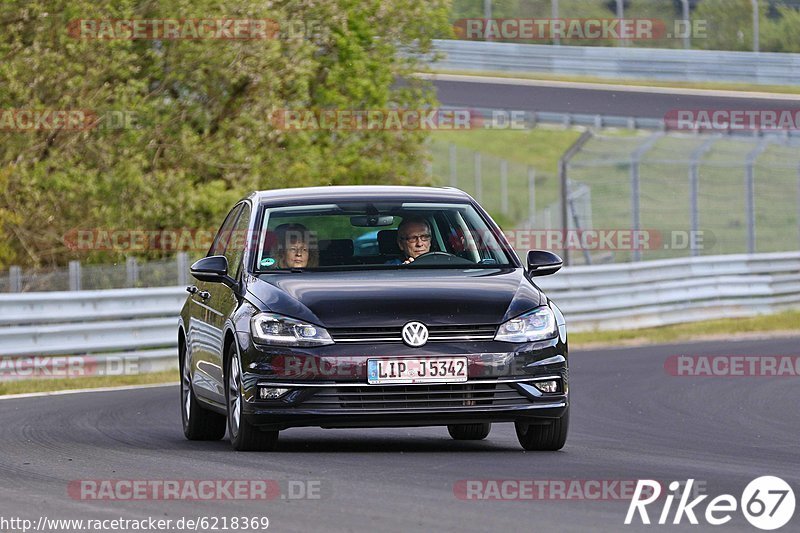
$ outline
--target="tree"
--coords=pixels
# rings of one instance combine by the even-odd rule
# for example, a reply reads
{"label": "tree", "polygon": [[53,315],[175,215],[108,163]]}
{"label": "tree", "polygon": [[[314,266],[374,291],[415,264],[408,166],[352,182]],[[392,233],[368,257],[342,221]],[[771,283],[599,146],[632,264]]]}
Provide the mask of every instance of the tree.
{"label": "tree", "polygon": [[[378,0],[279,1],[143,0],[8,0],[0,5],[0,111],[5,111],[6,129],[0,121],[0,178],[7,180],[0,202],[0,264],[59,265],[76,256],[64,243],[64,236],[76,228],[214,228],[232,203],[249,190],[325,184],[364,183],[425,183],[423,131],[282,131],[271,122],[274,111],[284,109],[329,109],[418,108],[436,103],[429,85],[408,75],[416,70],[416,54],[429,53],[432,35],[447,31],[446,1]],[[92,19],[271,19],[279,28],[275,38],[248,40],[194,39],[88,39],[77,21]],[[80,131],[56,127],[16,132],[14,118],[29,111],[86,110],[90,128]],[[96,253],[83,260],[108,261],[108,254]]]}

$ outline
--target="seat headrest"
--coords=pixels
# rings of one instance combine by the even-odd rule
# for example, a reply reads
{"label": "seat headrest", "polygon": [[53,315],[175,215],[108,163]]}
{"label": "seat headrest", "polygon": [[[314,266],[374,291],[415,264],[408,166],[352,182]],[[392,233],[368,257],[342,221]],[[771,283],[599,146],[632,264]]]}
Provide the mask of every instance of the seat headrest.
{"label": "seat headrest", "polygon": [[397,242],[398,229],[391,229],[389,230],[380,230],[377,234],[377,239],[380,253],[383,255],[392,256],[398,256],[402,254]]}
{"label": "seat headrest", "polygon": [[354,245],[352,239],[336,239],[324,240],[320,239],[319,242],[320,253],[331,257],[346,258],[352,257],[354,253]]}

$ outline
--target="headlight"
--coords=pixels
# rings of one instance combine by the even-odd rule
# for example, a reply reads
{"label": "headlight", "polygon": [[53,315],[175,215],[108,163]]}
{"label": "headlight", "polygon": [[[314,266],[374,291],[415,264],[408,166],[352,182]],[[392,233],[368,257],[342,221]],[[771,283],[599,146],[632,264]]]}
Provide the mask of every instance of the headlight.
{"label": "headlight", "polygon": [[549,307],[543,306],[508,321],[500,326],[494,340],[507,342],[520,343],[542,340],[552,338],[557,335],[557,329],[555,317],[553,313]]}
{"label": "headlight", "polygon": [[251,318],[251,333],[255,343],[282,346],[292,346],[301,347],[325,345],[334,343],[327,331],[321,327],[277,314],[271,313],[260,313]]}

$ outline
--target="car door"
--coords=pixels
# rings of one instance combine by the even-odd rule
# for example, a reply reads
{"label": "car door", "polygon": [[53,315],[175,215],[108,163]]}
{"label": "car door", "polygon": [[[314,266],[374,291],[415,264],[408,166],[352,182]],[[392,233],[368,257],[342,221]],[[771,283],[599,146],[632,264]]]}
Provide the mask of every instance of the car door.
{"label": "car door", "polygon": [[[225,321],[220,319],[221,311],[217,309],[220,300],[219,289],[220,283],[196,281],[197,290],[191,297],[191,311],[188,337],[194,366],[193,385],[196,394],[214,402],[224,405],[224,389],[222,383],[222,373],[220,351],[223,340],[223,332],[221,326]],[[243,207],[240,202],[230,211],[217,234],[207,256],[223,255],[231,238],[235,226]]]}
{"label": "car door", "polygon": [[[223,374],[224,350],[224,327],[226,322],[238,305],[239,295],[230,287],[223,283],[207,283],[207,290],[210,296],[205,303],[209,310],[209,329],[214,335],[214,340],[209,355],[210,368],[215,387],[214,394],[215,401],[223,402],[225,397],[225,383]],[[228,274],[238,282],[241,278],[243,268],[242,264],[251,212],[249,205],[244,203],[236,221],[224,242],[223,249],[218,251],[218,255],[224,255],[228,262]]]}

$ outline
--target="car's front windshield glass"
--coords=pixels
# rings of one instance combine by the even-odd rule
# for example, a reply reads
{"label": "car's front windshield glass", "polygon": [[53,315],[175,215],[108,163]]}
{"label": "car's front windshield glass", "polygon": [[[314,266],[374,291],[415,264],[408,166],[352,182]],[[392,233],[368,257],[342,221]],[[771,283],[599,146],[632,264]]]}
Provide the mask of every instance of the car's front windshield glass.
{"label": "car's front windshield glass", "polygon": [[288,271],[362,269],[421,268],[491,268],[515,266],[493,232],[471,204],[457,203],[396,202],[345,203],[282,207],[263,207],[262,226],[256,237],[257,250],[255,268],[256,273]]}

